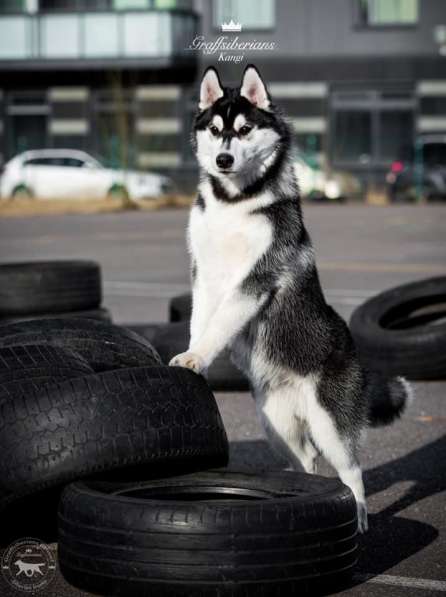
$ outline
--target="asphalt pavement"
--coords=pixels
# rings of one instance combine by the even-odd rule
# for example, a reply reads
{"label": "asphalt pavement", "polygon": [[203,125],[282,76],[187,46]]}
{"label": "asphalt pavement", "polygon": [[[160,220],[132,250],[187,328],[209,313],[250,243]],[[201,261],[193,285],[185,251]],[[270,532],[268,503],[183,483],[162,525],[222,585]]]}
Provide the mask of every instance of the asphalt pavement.
{"label": "asphalt pavement", "polygon": [[[400,421],[390,427],[370,430],[361,455],[370,515],[370,530],[361,540],[361,553],[354,584],[340,595],[377,597],[386,596],[424,597],[446,593],[446,382],[414,383],[416,398]],[[187,210],[172,210],[155,212],[130,212],[82,216],[76,215],[0,219],[0,258],[1,262],[59,258],[86,258],[98,260],[103,267],[104,301],[117,323],[146,323],[167,320],[168,299],[189,289],[189,271],[185,240]],[[322,283],[330,303],[347,319],[354,308],[367,298],[384,289],[410,281],[446,274],[446,205],[378,207],[359,205],[305,206],[306,222],[315,245]],[[231,443],[231,467],[261,472],[281,468],[282,464],[271,452],[256,419],[253,401],[249,393],[230,393],[216,395]],[[59,576],[45,591],[45,597],[79,596],[85,594],[68,587]],[[0,597],[24,595],[11,589],[0,580]],[[325,475],[335,474],[322,462],[318,471]]]}

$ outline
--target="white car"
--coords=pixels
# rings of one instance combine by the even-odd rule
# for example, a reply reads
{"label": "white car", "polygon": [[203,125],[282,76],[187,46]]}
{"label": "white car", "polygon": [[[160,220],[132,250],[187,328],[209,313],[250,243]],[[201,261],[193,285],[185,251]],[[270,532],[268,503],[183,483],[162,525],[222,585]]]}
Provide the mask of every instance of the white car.
{"label": "white car", "polygon": [[295,172],[301,193],[304,198],[319,200],[324,199],[332,201],[342,201],[349,198],[359,197],[361,193],[361,185],[358,179],[347,172],[333,171],[329,175],[321,168],[317,166],[311,166],[305,158],[301,155],[296,155],[294,163]]}
{"label": "white car", "polygon": [[83,151],[64,149],[45,149],[27,151],[16,156],[5,164],[3,174],[0,181],[0,194],[2,198],[19,196],[48,199],[102,199],[111,195],[136,201],[161,195],[172,192],[173,185],[170,179],[162,175],[128,170],[116,170],[103,167],[99,161]]}

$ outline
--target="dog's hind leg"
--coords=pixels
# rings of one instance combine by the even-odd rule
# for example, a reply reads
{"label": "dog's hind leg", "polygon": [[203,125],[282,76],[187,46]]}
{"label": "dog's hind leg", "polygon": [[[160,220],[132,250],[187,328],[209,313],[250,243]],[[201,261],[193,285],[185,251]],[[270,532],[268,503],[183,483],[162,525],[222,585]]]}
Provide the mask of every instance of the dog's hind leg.
{"label": "dog's hind leg", "polygon": [[307,409],[307,422],[309,426],[311,435],[324,457],[336,470],[342,482],[350,488],[356,500],[358,516],[358,527],[361,533],[368,529],[367,512],[362,474],[356,453],[357,449],[352,438],[342,435],[337,428],[334,420],[330,413],[319,403],[315,391],[313,396],[308,398]]}
{"label": "dog's hind leg", "polygon": [[305,422],[295,417],[295,394],[290,387],[285,386],[260,394],[256,393],[256,401],[259,418],[268,438],[270,445],[275,452],[290,465],[293,470],[304,471],[308,473],[316,473],[318,451],[310,439],[308,427]]}

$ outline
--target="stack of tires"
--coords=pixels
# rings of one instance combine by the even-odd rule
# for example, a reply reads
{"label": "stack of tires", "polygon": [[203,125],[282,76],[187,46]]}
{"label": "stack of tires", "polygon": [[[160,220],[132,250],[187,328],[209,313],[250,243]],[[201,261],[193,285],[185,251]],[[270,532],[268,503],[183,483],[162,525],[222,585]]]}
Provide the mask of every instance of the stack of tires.
{"label": "stack of tires", "polygon": [[102,294],[101,272],[98,264],[91,261],[61,261],[48,261],[4,264],[0,265],[0,324],[11,323],[24,320],[54,318],[62,315],[66,317],[78,317],[111,321],[110,312],[101,306]]}
{"label": "stack of tires", "polygon": [[[128,329],[87,317],[44,317],[0,325],[0,536],[3,546],[15,539],[33,535],[47,542],[57,539],[60,570],[67,581],[82,590],[108,596],[214,597],[303,594],[310,595],[344,586],[354,569],[358,553],[356,504],[352,492],[338,480],[297,473],[277,472],[260,476],[223,469],[228,460],[228,441],[214,396],[204,378],[185,369],[166,366],[149,340]],[[22,305],[22,313],[31,300],[19,294],[34,287],[42,315],[57,300],[54,292],[40,292],[34,268],[29,282],[23,272],[2,296],[3,305]],[[72,279],[58,305],[84,307]],[[46,265],[42,279],[51,279]],[[15,283],[16,303],[10,298]]]}

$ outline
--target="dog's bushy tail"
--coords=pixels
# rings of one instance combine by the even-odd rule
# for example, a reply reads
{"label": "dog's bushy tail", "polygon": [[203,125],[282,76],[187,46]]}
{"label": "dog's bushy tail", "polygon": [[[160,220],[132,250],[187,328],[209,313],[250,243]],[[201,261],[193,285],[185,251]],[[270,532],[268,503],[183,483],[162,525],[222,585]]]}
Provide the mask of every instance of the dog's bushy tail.
{"label": "dog's bushy tail", "polygon": [[367,385],[368,413],[369,424],[373,427],[388,425],[400,417],[403,413],[406,407],[412,400],[414,396],[412,388],[408,381],[403,377],[396,377],[387,379],[376,374],[370,374]]}

